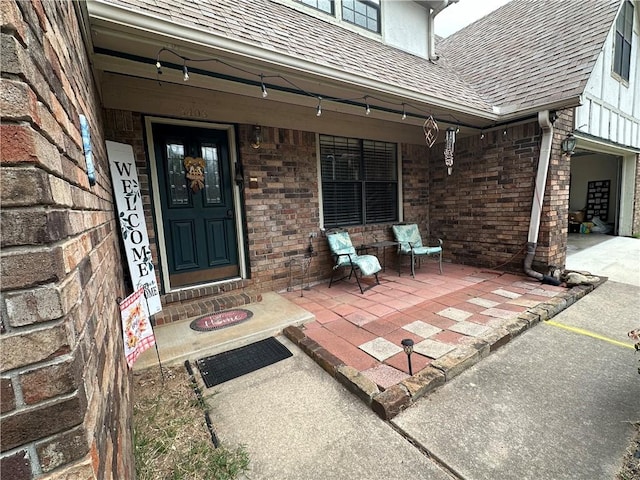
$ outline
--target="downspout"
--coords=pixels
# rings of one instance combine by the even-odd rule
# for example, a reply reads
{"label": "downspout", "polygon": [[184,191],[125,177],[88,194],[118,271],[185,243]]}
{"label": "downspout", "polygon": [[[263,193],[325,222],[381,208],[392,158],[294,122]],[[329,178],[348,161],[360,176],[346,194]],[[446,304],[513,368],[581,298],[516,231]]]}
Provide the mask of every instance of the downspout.
{"label": "downspout", "polygon": [[549,110],[538,112],[538,121],[542,131],[542,136],[539,159],[530,219],[530,223],[527,246],[527,253],[524,260],[524,271],[527,275],[545,283],[557,285],[561,283],[554,278],[537,272],[532,269],[532,264],[536,251],[544,197],[549,164],[550,160],[553,135],[553,122]]}
{"label": "downspout", "polygon": [[428,46],[427,44],[428,52],[428,60],[433,61],[437,61],[439,58],[439,56],[435,54],[435,44],[434,21],[435,17],[443,10],[448,6],[459,1],[460,0],[442,0],[439,5],[429,10],[428,21]]}

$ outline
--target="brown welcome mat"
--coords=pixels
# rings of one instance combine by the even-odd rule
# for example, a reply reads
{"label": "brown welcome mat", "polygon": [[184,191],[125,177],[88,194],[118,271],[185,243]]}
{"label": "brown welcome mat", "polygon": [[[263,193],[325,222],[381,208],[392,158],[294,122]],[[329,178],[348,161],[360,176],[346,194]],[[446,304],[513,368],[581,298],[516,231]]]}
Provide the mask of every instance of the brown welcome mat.
{"label": "brown welcome mat", "polygon": [[196,364],[207,388],[217,385],[267,366],[292,356],[291,352],[273,336],[264,340],[212,356],[197,360]]}

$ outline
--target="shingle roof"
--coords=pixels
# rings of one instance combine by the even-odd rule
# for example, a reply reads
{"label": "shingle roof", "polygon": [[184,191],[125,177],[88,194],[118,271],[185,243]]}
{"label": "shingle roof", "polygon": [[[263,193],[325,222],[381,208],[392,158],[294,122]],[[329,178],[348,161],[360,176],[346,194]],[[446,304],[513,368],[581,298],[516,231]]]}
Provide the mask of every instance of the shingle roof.
{"label": "shingle roof", "polygon": [[460,73],[461,77],[476,87],[493,104],[505,110],[519,110],[547,104],[582,94],[620,5],[620,0],[515,0],[438,43],[437,51],[443,61]]}
{"label": "shingle roof", "polygon": [[542,107],[564,100],[577,98],[583,91],[615,18],[621,0],[515,0],[453,35],[437,42],[437,51],[441,58],[434,63],[274,1],[258,0],[99,0],[105,3],[121,6],[146,15],[228,39],[327,67],[386,85],[407,89],[430,97],[488,113],[498,113],[491,107],[500,107],[498,112],[504,114]]}
{"label": "shingle roof", "polygon": [[240,41],[293,57],[309,61],[396,87],[406,88],[419,93],[490,113],[491,107],[474,88],[460,78],[443,63],[432,63],[425,59],[405,52],[278,3],[266,0],[102,0],[106,3],[125,7],[153,17],[196,28],[214,35]]}

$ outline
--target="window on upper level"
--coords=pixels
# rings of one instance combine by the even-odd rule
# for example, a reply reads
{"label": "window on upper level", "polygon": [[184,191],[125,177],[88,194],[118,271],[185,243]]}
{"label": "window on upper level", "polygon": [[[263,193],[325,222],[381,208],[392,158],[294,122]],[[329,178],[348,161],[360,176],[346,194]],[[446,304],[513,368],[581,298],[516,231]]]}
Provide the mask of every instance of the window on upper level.
{"label": "window on upper level", "polygon": [[387,142],[321,135],[320,142],[323,218],[325,227],[347,226],[398,221],[399,217],[397,159],[396,144]]}
{"label": "window on upper level", "polygon": [[312,7],[324,12],[328,13],[332,15],[334,14],[334,0],[296,0],[301,3]]}
{"label": "window on upper level", "polygon": [[630,78],[631,53],[633,29],[633,19],[634,15],[633,6],[629,0],[625,0],[616,22],[616,27],[614,51],[613,71],[626,81]]}
{"label": "window on upper level", "polygon": [[380,33],[380,0],[342,0],[342,19],[346,21],[362,27],[374,32]]}

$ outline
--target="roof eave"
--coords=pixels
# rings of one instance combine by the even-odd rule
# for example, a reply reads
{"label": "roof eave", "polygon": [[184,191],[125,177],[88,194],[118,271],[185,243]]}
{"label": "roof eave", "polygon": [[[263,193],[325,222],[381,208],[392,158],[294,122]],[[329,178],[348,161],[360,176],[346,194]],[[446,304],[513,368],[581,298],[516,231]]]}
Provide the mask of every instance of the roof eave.
{"label": "roof eave", "polygon": [[573,95],[553,102],[537,104],[524,108],[495,107],[494,111],[498,116],[498,123],[508,123],[519,119],[523,117],[527,117],[541,111],[547,110],[550,111],[556,111],[565,109],[579,107],[582,103],[582,96],[578,94]]}
{"label": "roof eave", "polygon": [[203,49],[212,49],[230,55],[242,57],[246,60],[264,62],[282,68],[293,70],[303,74],[334,80],[348,85],[399,97],[459,113],[474,116],[487,121],[495,121],[499,117],[487,109],[481,109],[459,104],[391,84],[382,82],[362,76],[356,75],[334,68],[270,50],[245,42],[234,40],[195,28],[170,22],[121,6],[97,0],[89,0],[87,6],[91,19],[128,29],[146,32],[150,36],[163,37],[175,42],[193,45]]}

